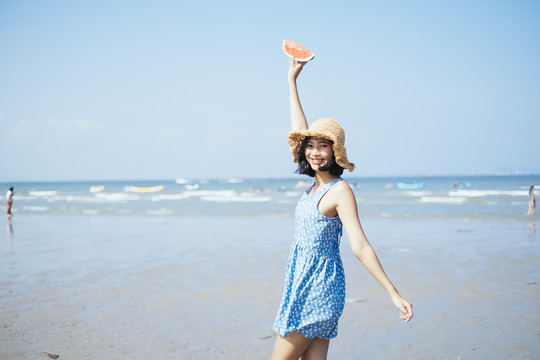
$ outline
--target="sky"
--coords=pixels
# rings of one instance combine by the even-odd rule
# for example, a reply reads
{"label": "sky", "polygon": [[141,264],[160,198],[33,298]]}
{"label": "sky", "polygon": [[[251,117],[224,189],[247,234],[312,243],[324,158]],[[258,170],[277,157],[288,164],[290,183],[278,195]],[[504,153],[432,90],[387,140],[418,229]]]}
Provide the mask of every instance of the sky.
{"label": "sky", "polygon": [[350,176],[407,176],[491,174],[504,172],[540,173],[540,2],[519,0],[499,1],[236,1],[60,1],[0,0],[0,181],[37,181],[260,177],[293,177],[295,168],[285,139],[290,128],[287,76],[288,58],[281,49],[284,38],[296,41],[315,52],[315,59],[306,65],[298,80],[300,98],[309,123],[321,117],[334,117],[345,129],[348,158],[358,166]]}

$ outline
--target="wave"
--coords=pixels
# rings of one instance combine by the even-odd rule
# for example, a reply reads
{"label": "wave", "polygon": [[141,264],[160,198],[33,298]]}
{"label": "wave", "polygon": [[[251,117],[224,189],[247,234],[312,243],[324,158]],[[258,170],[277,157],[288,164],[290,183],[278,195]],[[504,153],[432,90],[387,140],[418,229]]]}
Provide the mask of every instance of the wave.
{"label": "wave", "polygon": [[424,196],[431,195],[434,193],[430,191],[414,191],[410,190],[412,191],[405,191],[402,193],[411,196],[420,197]]}
{"label": "wave", "polygon": [[49,197],[54,196],[58,194],[58,191],[50,190],[42,191],[32,190],[28,192],[29,195],[35,197]]}
{"label": "wave", "polygon": [[165,208],[159,208],[161,209],[151,210],[147,210],[146,213],[150,215],[170,215],[175,214],[175,211],[171,209]]}
{"label": "wave", "polygon": [[226,202],[264,202],[271,201],[273,197],[267,196],[260,196],[252,192],[243,192],[239,193],[233,190],[195,190],[193,191],[187,191],[175,194],[162,194],[153,196],[151,200],[156,202],[164,200],[169,201],[181,200],[189,198],[198,198],[203,201]]}
{"label": "wave", "polygon": [[22,210],[27,211],[39,211],[37,212],[49,211],[50,209],[49,207],[41,206],[24,206],[23,205]]}
{"label": "wave", "polygon": [[179,193],[181,194],[164,194],[156,195],[151,197],[151,201],[155,201],[153,202],[165,200],[169,201],[176,200],[181,200],[186,198],[189,197],[189,196],[183,193]]}
{"label": "wave", "polygon": [[284,194],[288,197],[300,197],[302,193],[303,192],[291,191],[284,192],[286,193]]}
{"label": "wave", "polygon": [[433,197],[423,196],[425,197],[421,197],[420,201],[423,203],[432,203],[451,204],[456,204],[460,205],[464,203],[467,199],[466,197]]}
{"label": "wave", "polygon": [[201,200],[207,201],[222,202],[268,202],[272,200],[272,198],[268,196],[258,196],[248,192],[244,192],[246,193],[241,193],[237,195],[217,196],[201,196]]}
{"label": "wave", "polygon": [[93,196],[80,196],[76,195],[56,196],[47,200],[50,202],[63,202],[61,201],[70,202],[95,203],[119,203],[131,201],[136,201],[140,199],[139,195],[120,193],[98,193]]}
{"label": "wave", "polygon": [[448,192],[448,195],[454,197],[478,197],[499,196],[513,196],[528,197],[528,191],[520,190],[469,190],[461,189],[459,190],[453,190]]}
{"label": "wave", "polygon": [[135,201],[141,199],[141,195],[126,193],[97,193],[99,194],[95,194],[94,198],[99,200],[103,202],[118,202]]}
{"label": "wave", "polygon": [[[104,190],[93,193],[89,191],[90,186],[96,186],[96,182],[66,183],[29,183],[18,186],[15,196],[15,210],[21,214],[79,214],[89,216],[142,214],[160,216],[171,214],[179,216],[195,214],[230,214],[254,216],[258,214],[294,214],[295,205],[304,192],[304,186],[298,187],[297,179],[278,179],[242,180],[231,178],[204,180],[186,176],[175,180],[147,182],[148,187],[164,184],[164,191],[152,193],[124,192],[125,182],[103,182]],[[423,189],[389,190],[384,187],[389,179],[360,179],[354,189],[361,216],[373,216],[387,218],[466,219],[517,219],[521,221],[533,219],[522,214],[527,211],[529,184],[538,183],[540,178],[491,178],[471,178],[472,188],[451,188],[453,182],[446,179],[429,179]]]}

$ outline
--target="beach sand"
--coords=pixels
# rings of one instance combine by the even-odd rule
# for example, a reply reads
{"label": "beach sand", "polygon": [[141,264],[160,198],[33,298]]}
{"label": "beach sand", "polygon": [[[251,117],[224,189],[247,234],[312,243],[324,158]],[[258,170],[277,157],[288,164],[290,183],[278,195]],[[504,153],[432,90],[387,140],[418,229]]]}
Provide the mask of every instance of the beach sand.
{"label": "beach sand", "polygon": [[[45,359],[44,352],[60,355],[61,359],[269,359],[276,337],[271,328],[281,296],[285,266],[294,228],[293,217],[243,217],[115,216],[42,216],[13,217],[10,230],[7,223],[0,250],[1,289],[0,298],[1,318],[0,359]],[[383,290],[352,255],[345,237],[341,246],[347,281],[347,302],[339,327],[339,336],[330,343],[329,359],[530,359],[540,358],[540,239],[531,223],[515,222],[503,223],[409,220],[371,218],[362,220],[365,230],[389,276],[405,297],[413,303],[416,317],[406,325]]]}

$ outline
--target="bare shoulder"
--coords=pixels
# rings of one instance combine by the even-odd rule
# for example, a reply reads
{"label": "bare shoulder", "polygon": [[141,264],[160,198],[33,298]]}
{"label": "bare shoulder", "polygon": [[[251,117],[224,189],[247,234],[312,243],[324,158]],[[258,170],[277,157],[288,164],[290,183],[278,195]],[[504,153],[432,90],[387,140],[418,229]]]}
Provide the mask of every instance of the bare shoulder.
{"label": "bare shoulder", "polygon": [[341,180],[343,181],[340,181],[335,184],[335,188],[340,192],[345,192],[354,195],[351,187],[345,180]]}
{"label": "bare shoulder", "polygon": [[350,185],[345,181],[340,181],[334,186],[336,191],[334,199],[336,207],[338,214],[343,221],[346,219],[358,219],[357,210],[357,204],[355,196],[353,191]]}
{"label": "bare shoulder", "polygon": [[355,197],[352,189],[349,184],[345,181],[344,180],[338,182],[333,186],[331,190],[332,190],[333,194],[337,200],[337,202],[346,201],[351,201],[351,200],[355,201]]}

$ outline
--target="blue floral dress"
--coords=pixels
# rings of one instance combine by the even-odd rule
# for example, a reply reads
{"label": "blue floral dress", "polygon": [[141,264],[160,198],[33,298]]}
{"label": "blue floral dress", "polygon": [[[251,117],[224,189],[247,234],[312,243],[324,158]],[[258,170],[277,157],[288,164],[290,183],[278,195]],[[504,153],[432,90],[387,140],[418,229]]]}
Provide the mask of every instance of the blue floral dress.
{"label": "blue floral dress", "polygon": [[320,213],[318,209],[319,201],[333,185],[343,179],[337,179],[322,188],[314,194],[310,195],[313,185],[303,194],[296,208],[295,217],[295,239],[291,248],[287,265],[284,291],[278,312],[272,328],[283,337],[288,336],[292,331],[296,331],[305,337],[311,339],[317,337],[327,339],[336,337],[338,320],[343,311],[345,300],[345,280],[342,262],[339,251],[339,244],[342,233],[342,223],[338,216],[329,218]]}

